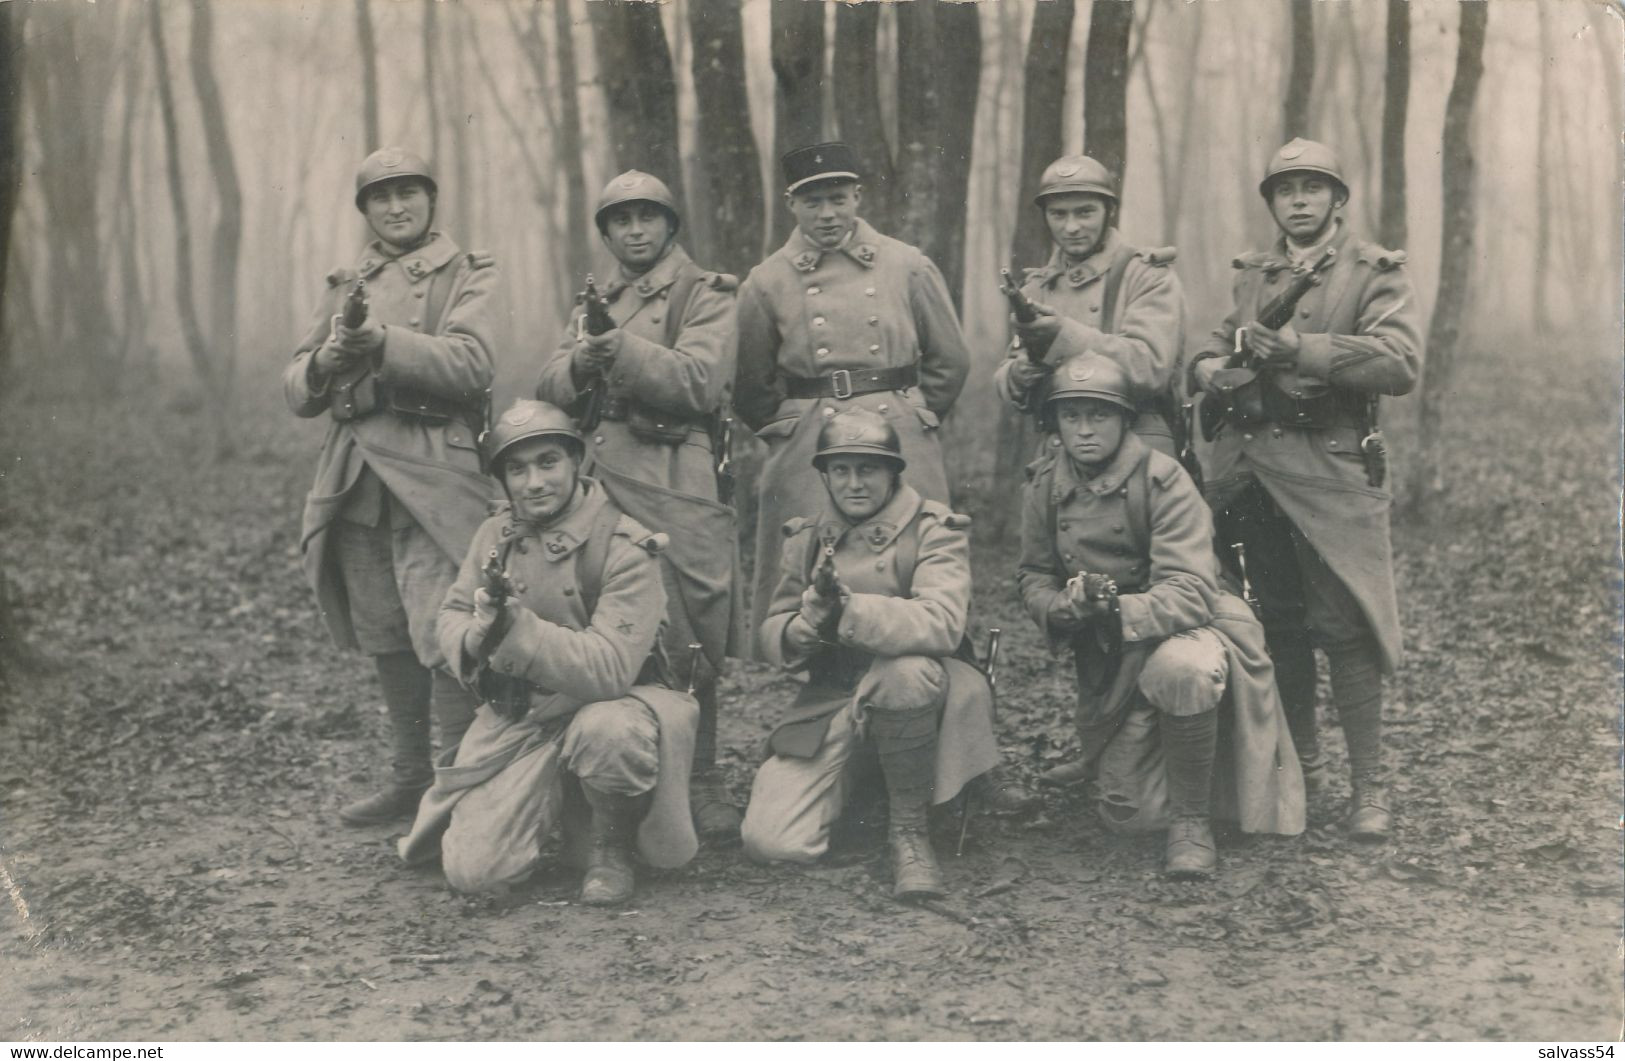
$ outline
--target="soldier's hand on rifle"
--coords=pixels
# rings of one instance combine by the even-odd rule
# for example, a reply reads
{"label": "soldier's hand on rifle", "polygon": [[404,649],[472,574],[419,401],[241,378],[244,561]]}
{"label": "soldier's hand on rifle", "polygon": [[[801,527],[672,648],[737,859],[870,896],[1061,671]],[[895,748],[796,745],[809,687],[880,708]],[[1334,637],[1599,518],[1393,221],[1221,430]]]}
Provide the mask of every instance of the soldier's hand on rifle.
{"label": "soldier's hand on rifle", "polygon": [[607,371],[620,349],[622,332],[617,328],[599,335],[584,334],[578,338],[572,356],[574,369],[584,376],[598,375]]}
{"label": "soldier's hand on rifle", "polygon": [[1014,392],[1018,395],[1025,394],[1046,377],[1050,371],[1046,365],[1033,363],[1030,359],[1024,356],[1019,356],[1013,359],[1009,372],[1009,381]]}
{"label": "soldier's hand on rifle", "polygon": [[349,371],[359,360],[361,355],[355,353],[333,341],[329,341],[318,348],[314,356],[315,369],[324,376],[336,376]]}
{"label": "soldier's hand on rifle", "polygon": [[370,317],[356,328],[349,328],[340,323],[336,329],[336,336],[340,345],[355,355],[364,356],[374,355],[383,348],[385,337],[385,327]]}
{"label": "soldier's hand on rifle", "polygon": [[1296,364],[1301,348],[1301,338],[1289,322],[1277,331],[1255,321],[1247,327],[1247,340],[1249,349],[1265,363],[1278,368],[1290,368]]}
{"label": "soldier's hand on rifle", "polygon": [[1080,574],[1067,582],[1066,593],[1073,612],[1082,620],[1090,620],[1111,614],[1116,596],[1116,584],[1104,575]]}
{"label": "soldier's hand on rifle", "polygon": [[820,594],[814,586],[808,586],[801,595],[800,614],[804,622],[815,630],[822,632],[832,627],[839,617],[843,602],[847,595],[843,585],[840,597],[829,598]]}
{"label": "soldier's hand on rifle", "polygon": [[1059,334],[1062,321],[1056,310],[1044,303],[1034,302],[1033,307],[1038,315],[1033,321],[1024,323],[1015,320],[1013,313],[1011,319],[1016,332],[1025,346],[1037,349],[1046,349]]}
{"label": "soldier's hand on rifle", "polygon": [[474,591],[472,621],[464,637],[464,647],[471,658],[483,659],[484,645],[500,616],[502,602],[495,598],[482,586]]}
{"label": "soldier's hand on rifle", "polygon": [[1214,376],[1225,366],[1225,358],[1220,356],[1212,356],[1196,361],[1191,368],[1191,375],[1196,389],[1206,394],[1214,395],[1221,393],[1214,383]]}

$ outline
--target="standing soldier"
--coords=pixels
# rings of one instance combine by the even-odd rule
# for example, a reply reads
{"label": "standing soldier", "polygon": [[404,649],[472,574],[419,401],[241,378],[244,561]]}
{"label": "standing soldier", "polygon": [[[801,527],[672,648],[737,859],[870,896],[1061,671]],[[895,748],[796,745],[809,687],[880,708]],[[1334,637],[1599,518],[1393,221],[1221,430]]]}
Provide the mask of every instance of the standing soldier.
{"label": "standing soldier", "polygon": [[771,662],[808,673],[808,681],[768,742],[772,754],[757,773],[743,827],[745,851],[755,860],[813,861],[827,851],[830,831],[851,789],[857,752],[865,736],[878,754],[889,800],[889,837],[895,898],[937,897],[946,890],[927,832],[928,807],[951,800],[969,781],[997,765],[988,680],[962,659],[971,589],[967,521],[901,482],[905,461],[897,433],[883,414],[852,408],[823,422],[812,459],[823,494],[809,516],[785,523],[780,578],[760,634],[760,653]]}
{"label": "standing soldier", "polygon": [[483,396],[493,377],[489,299],[497,276],[490,257],[461,251],[451,239],[432,228],[438,186],[425,159],[395,147],[368,155],[357,172],[355,202],[377,238],[366,246],[355,269],[332,272],[315,321],[283,375],[287,404],[300,417],[332,416],[303,516],[301,543],[307,574],[336,643],[373,655],[392,731],[392,779],[383,791],[341,808],[346,825],[374,824],[409,816],[432,779],[429,723],[431,698],[445,748],[454,747],[473,716],[475,701],[443,668],[434,629],[436,613],[485,510],[492,488],[481,472],[477,446]]}
{"label": "standing soldier", "polygon": [[[536,392],[541,399],[574,411],[591,447],[587,469],[626,514],[671,536],[661,564],[669,608],[662,643],[676,675],[692,676],[701,711],[692,796],[696,828],[707,837],[737,837],[740,821],[716,767],[718,678],[726,655],[736,654],[735,513],[719,495],[719,458],[726,459],[725,406],[734,371],[736,331],[735,277],[701,270],[676,241],[680,220],[672,193],[658,177],[630,170],[608,182],[598,201],[595,218],[601,236],[621,267],[604,289],[609,327],[594,335],[584,312],[544,368]],[[690,644],[702,645],[700,659],[691,659]]]}
{"label": "standing soldier", "polygon": [[491,465],[509,501],[480,527],[440,611],[439,636],[442,651],[460,676],[485,698],[452,763],[443,765],[398,853],[411,864],[439,857],[448,882],[460,892],[500,892],[523,881],[541,863],[544,844],[559,825],[564,835],[563,859],[584,870],[580,899],[588,905],[615,905],[631,899],[635,886],[634,851],[658,868],[676,868],[692,858],[698,847],[688,807],[688,779],[697,711],[692,697],[674,689],[656,643],[666,604],[657,556],[665,540],[620,511],[596,481],[580,475],[584,442],[565,412],[542,401],[521,400],[500,418],[488,437]]}
{"label": "standing soldier", "polygon": [[738,375],[734,398],[740,415],[769,449],[760,476],[751,629],[759,629],[779,578],[780,528],[790,519],[820,508],[825,491],[810,461],[822,426],[843,409],[863,408],[883,416],[898,433],[913,488],[928,499],[946,502],[950,492],[936,429],[964,386],[970,355],[940,270],[916,248],[880,234],[857,215],[863,194],[856,157],[845,143],[825,143],[791,151],[782,158],[787,203],[798,225],[784,246],[751,271],[740,291]]}
{"label": "standing soldier", "polygon": [[[1175,248],[1138,249],[1125,241],[1115,226],[1118,203],[1114,180],[1103,165],[1091,157],[1076,155],[1059,158],[1044,170],[1034,202],[1045,220],[1055,248],[1045,266],[1028,271],[1021,293],[1035,313],[1031,321],[1013,318],[1014,336],[1009,357],[994,374],[998,393],[1024,411],[1038,412],[1044,387],[1054,367],[1087,350],[1107,357],[1123,367],[1136,407],[1135,432],[1156,450],[1180,458],[1176,438],[1182,439],[1182,419],[1174,388],[1178,373],[1185,307],[1181,284],[1172,268]],[[1053,783],[1072,783],[1063,777]]]}
{"label": "standing soldier", "polygon": [[1281,696],[1311,790],[1325,781],[1315,721],[1315,645],[1327,654],[1334,700],[1347,743],[1353,784],[1347,831],[1357,839],[1384,839],[1391,819],[1381,756],[1381,677],[1401,659],[1400,630],[1392,568],[1385,446],[1376,426],[1379,395],[1405,395],[1418,379],[1422,355],[1414,300],[1401,251],[1385,250],[1350,233],[1339,213],[1350,194],[1335,152],[1321,143],[1295,138],[1274,155],[1259,188],[1282,235],[1273,247],[1235,259],[1234,308],[1192,361],[1192,387],[1203,390],[1203,433],[1214,432],[1206,486],[1222,546],[1240,545],[1247,575],[1257,594]]}

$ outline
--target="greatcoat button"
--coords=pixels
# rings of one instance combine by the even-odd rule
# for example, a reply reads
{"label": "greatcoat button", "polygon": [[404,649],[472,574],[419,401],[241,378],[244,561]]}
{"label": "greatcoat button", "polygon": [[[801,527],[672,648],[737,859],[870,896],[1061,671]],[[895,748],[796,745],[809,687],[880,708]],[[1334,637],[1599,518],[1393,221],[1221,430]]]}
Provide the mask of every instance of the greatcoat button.
{"label": "greatcoat button", "polygon": [[604,436],[600,435],[594,435],[594,442],[601,445],[604,441]]}
{"label": "greatcoat button", "polygon": [[880,349],[879,344],[871,344],[869,348],[871,353],[878,353]]}
{"label": "greatcoat button", "polygon": [[885,564],[884,560],[877,560],[875,563],[875,568],[878,572],[878,570],[884,570]]}
{"label": "greatcoat button", "polygon": [[409,319],[409,324],[415,327],[420,325],[420,318],[414,317]]}
{"label": "greatcoat button", "polygon": [[866,296],[873,297],[876,295],[876,289],[873,287],[867,287],[865,291]]}
{"label": "greatcoat button", "polygon": [[878,326],[879,322],[879,316],[872,316],[868,318],[868,322],[872,325]]}
{"label": "greatcoat button", "polygon": [[661,322],[662,318],[661,314],[652,315],[651,320],[653,323],[657,323]]}
{"label": "greatcoat button", "polygon": [[822,316],[815,316],[812,321],[812,324],[816,326],[821,326],[825,324],[825,318]]}
{"label": "greatcoat button", "polygon": [[1253,435],[1250,433],[1243,433],[1243,440],[1249,442],[1253,440]]}
{"label": "greatcoat button", "polygon": [[575,591],[573,587],[566,586],[562,591],[563,595],[567,597],[573,596]]}
{"label": "greatcoat button", "polygon": [[821,347],[816,350],[816,356],[821,357],[827,356],[830,352],[828,348],[824,347]]}
{"label": "greatcoat button", "polygon": [[807,293],[811,295],[816,295],[820,293],[821,289],[816,285],[812,285],[807,288]]}

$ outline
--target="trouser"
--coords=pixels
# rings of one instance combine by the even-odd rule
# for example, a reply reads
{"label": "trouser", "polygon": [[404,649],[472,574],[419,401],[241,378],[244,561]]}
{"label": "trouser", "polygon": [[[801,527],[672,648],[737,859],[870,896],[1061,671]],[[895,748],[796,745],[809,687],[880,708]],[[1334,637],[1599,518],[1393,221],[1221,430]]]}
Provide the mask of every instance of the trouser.
{"label": "trouser", "polygon": [[390,719],[392,782],[405,787],[425,787],[432,781],[430,717],[439,725],[441,748],[455,747],[472,720],[479,700],[437,664],[441,657],[434,643],[433,619],[457,569],[421,527],[392,500],[385,506],[387,515],[374,526],[339,520],[333,526],[335,561],[348,598],[351,623],[360,649],[372,655]]}
{"label": "trouser", "polygon": [[877,658],[860,679],[854,697],[834,713],[823,742],[811,758],[771,755],[759,769],[754,780],[741,831],[746,856],[759,861],[813,862],[828,850],[830,830],[847,802],[855,776],[856,757],[871,716],[881,713],[906,714],[941,708],[947,696],[947,675],[940,662],[927,656]]}
{"label": "trouser", "polygon": [[[451,811],[449,824],[441,838],[442,866],[449,884],[460,892],[484,892],[517,883],[530,874],[540,862],[542,844],[560,823],[565,803],[566,774],[598,792],[634,797],[653,791],[659,776],[659,724],[652,710],[640,700],[628,697],[586,705],[556,734],[519,753],[494,776],[466,792]],[[489,711],[480,715],[479,732],[469,738],[478,747],[490,727],[532,726],[543,734],[550,723],[526,719],[506,724]]]}
{"label": "trouser", "polygon": [[[1318,646],[1328,658],[1333,697],[1348,746],[1354,776],[1373,780],[1381,775],[1381,682],[1380,655],[1375,637],[1356,598],[1259,482],[1254,479],[1215,520],[1221,543],[1240,542],[1245,548],[1247,574],[1260,605],[1261,619],[1288,725],[1301,760],[1310,766],[1321,761],[1315,708],[1316,676],[1313,649]],[[1224,559],[1234,564],[1228,547]]]}
{"label": "trouser", "polygon": [[1164,816],[1206,816],[1216,733],[1217,710],[1228,682],[1228,654],[1223,640],[1209,628],[1201,628],[1167,637],[1151,651],[1139,675],[1121,723],[1099,752],[1097,781],[1102,815],[1111,826],[1131,830],[1154,827]]}

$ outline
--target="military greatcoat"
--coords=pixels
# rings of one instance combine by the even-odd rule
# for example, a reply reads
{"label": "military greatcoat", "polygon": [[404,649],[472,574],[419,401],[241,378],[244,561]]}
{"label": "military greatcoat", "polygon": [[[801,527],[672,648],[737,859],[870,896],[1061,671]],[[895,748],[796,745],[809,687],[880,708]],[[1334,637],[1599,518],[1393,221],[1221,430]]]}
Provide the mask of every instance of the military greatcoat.
{"label": "military greatcoat", "polygon": [[[1360,239],[1343,229],[1329,242],[1336,254],[1322,281],[1302,299],[1292,323],[1302,345],[1295,372],[1265,373],[1265,382],[1291,399],[1313,399],[1331,393],[1343,411],[1343,426],[1318,427],[1276,423],[1253,426],[1224,425],[1216,437],[1205,469],[1207,497],[1220,514],[1252,478],[1257,480],[1356,599],[1378,643],[1386,672],[1399,665],[1401,638],[1393,571],[1389,524],[1391,496],[1385,486],[1371,485],[1360,445],[1368,425],[1362,424],[1365,401],[1376,396],[1408,394],[1420,375],[1423,351],[1415,296],[1404,268],[1405,256]],[[1272,249],[1235,258],[1234,308],[1196,355],[1194,362],[1231,355],[1237,329],[1256,319],[1261,308],[1290,281],[1291,269],[1283,237]]]}
{"label": "military greatcoat", "polygon": [[333,323],[355,278],[365,279],[370,318],[385,325],[384,346],[373,373],[381,406],[361,416],[340,420],[346,410],[335,412],[321,450],[314,483],[305,501],[300,549],[324,619],[340,647],[356,646],[344,586],[330,551],[329,529],[361,491],[381,485],[425,533],[400,536],[398,563],[433,572],[433,577],[417,580],[404,603],[411,621],[414,649],[425,666],[442,662],[432,625],[442,599],[496,488],[481,472],[475,431],[470,427],[493,376],[491,297],[497,274],[490,257],[464,253],[445,235],[432,232],[426,244],[394,257],[377,240],[368,245],[354,269],[331,273],[313,324],[283,374],[285,397],[293,413],[311,418],[333,410],[335,397],[329,381],[313,368],[314,355],[331,336]]}
{"label": "military greatcoat", "polygon": [[[822,423],[843,409],[862,406],[886,418],[898,432],[911,483],[925,498],[947,502],[949,485],[937,434],[940,420],[954,404],[967,378],[970,354],[940,270],[916,248],[881,234],[860,218],[850,239],[839,249],[821,250],[794,231],[785,245],[751,271],[739,293],[739,364],[734,404],[742,418],[769,447],[760,476],[751,629],[759,629],[778,581],[779,531],[788,519],[821,509],[826,493],[811,460]],[[917,367],[918,384],[849,397],[789,398],[785,381],[867,370],[905,370]]]}
{"label": "military greatcoat", "polygon": [[[737,334],[733,277],[703,271],[676,244],[644,275],[619,275],[602,291],[622,338],[607,383],[604,417],[590,437],[587,472],[597,478],[624,512],[671,537],[661,559],[670,612],[664,641],[676,674],[689,675],[687,645],[700,642],[713,674],[720,669],[725,654],[744,654],[736,628],[742,621],[736,577],[736,531],[734,510],[718,501],[712,429],[718,412],[732,388]],[[535,395],[562,408],[571,408],[590,381],[572,367],[578,321],[574,323],[542,371]],[[671,305],[672,296],[688,291],[684,306]],[[671,315],[681,314],[674,328]]]}

